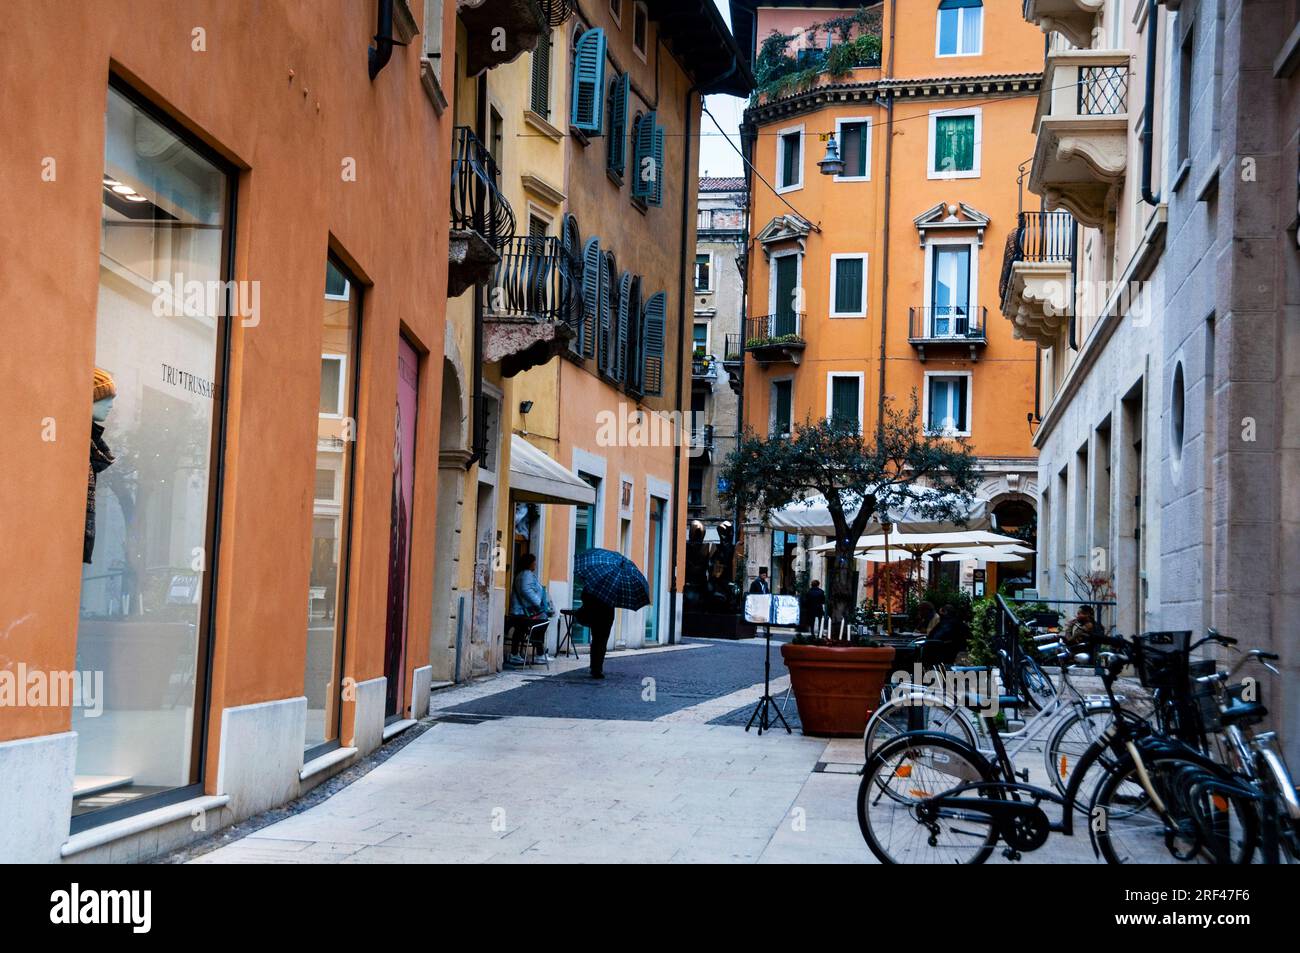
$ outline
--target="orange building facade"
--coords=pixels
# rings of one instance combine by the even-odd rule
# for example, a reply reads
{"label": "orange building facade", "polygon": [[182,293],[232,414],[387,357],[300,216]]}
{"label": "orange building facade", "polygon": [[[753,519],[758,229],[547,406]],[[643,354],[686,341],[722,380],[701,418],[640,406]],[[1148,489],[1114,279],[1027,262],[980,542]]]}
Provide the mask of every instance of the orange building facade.
{"label": "orange building facade", "polygon": [[[753,167],[747,318],[743,336],[746,427],[763,436],[808,420],[840,414],[872,428],[886,400],[905,408],[915,394],[925,427],[967,438],[981,463],[981,491],[1006,531],[1032,526],[1037,491],[1031,425],[1036,405],[1034,350],[997,319],[1003,248],[1022,208],[1021,170],[1033,153],[1032,121],[1041,81],[1042,39],[1012,4],[959,0],[892,0],[868,5],[732,2],[732,25],[743,48],[753,53],[759,85],[742,130]],[[818,574],[801,556],[806,540],[785,539],[753,524],[746,529],[748,573],[770,564],[776,588],[793,590],[799,569]],[[976,562],[944,564],[950,580],[980,594],[978,569],[987,569],[985,586],[992,589],[997,572]],[[779,83],[764,82],[783,47],[802,73]],[[850,39],[857,48],[850,70],[825,68]],[[820,166],[832,137],[844,170],[827,176]],[[1029,569],[1003,566],[1003,578]]]}

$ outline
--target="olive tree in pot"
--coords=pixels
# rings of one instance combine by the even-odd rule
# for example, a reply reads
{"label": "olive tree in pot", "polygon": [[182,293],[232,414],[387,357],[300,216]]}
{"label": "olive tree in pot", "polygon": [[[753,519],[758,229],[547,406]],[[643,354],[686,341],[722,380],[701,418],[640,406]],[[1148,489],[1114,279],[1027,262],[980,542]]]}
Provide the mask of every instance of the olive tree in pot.
{"label": "olive tree in pot", "polygon": [[835,531],[835,547],[827,577],[830,639],[801,638],[781,648],[791,675],[801,722],[807,734],[845,736],[860,735],[877,703],[894,651],[863,639],[839,637],[855,607],[853,571],[856,540],[903,510],[925,521],[959,521],[968,509],[978,482],[973,453],[965,440],[922,429],[915,391],[907,408],[896,408],[887,397],[881,419],[873,434],[864,435],[855,421],[828,419],[797,424],[792,435],[762,438],[747,430],[723,465],[724,501],[765,522],[774,510],[823,497]]}

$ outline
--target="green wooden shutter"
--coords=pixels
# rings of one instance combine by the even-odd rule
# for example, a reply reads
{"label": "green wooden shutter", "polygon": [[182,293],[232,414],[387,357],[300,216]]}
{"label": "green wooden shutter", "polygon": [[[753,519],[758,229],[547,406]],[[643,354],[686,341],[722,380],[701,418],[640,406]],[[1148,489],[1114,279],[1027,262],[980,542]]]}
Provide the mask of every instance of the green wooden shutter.
{"label": "green wooden shutter", "polygon": [[653,155],[655,174],[653,189],[646,203],[653,206],[661,206],[662,202],[665,165],[664,144],[664,132],[662,128],[656,128],[654,132]]}
{"label": "green wooden shutter", "polygon": [[551,96],[550,65],[551,57],[551,36],[549,31],[541,36],[532,54],[532,66],[530,103],[532,111],[548,119]]}
{"label": "green wooden shutter", "polygon": [[621,179],[625,172],[628,135],[627,126],[627,108],[630,91],[630,75],[625,73],[613,80],[610,91],[610,120],[608,142],[607,169]]}
{"label": "green wooden shutter", "polygon": [[800,160],[801,133],[788,133],[782,137],[783,160],[782,164],[781,187],[790,187],[799,183],[801,175]]}
{"label": "green wooden shutter", "polygon": [[581,131],[599,135],[603,129],[604,110],[606,38],[603,29],[596,28],[585,31],[579,38],[575,47],[570,121],[573,127]]}
{"label": "green wooden shutter", "polygon": [[653,194],[659,170],[654,162],[656,113],[650,110],[641,117],[636,127],[633,154],[634,167],[632,171],[633,178],[632,193],[634,197],[649,199]]}
{"label": "green wooden shutter", "polygon": [[795,332],[794,294],[797,286],[798,259],[796,255],[786,255],[775,259],[777,273],[776,278],[775,308],[772,335],[778,337]]}
{"label": "green wooden shutter", "polygon": [[664,356],[666,314],[666,293],[661,291],[654,294],[647,300],[643,314],[643,371],[644,393],[651,396],[663,396]]}
{"label": "green wooden shutter", "polygon": [[935,129],[935,170],[941,172],[953,172],[972,171],[974,163],[974,148],[975,120],[973,116],[957,116],[955,117],[937,117]]}
{"label": "green wooden shutter", "polygon": [[792,393],[792,381],[777,381],[774,386],[775,395],[774,422],[774,432],[781,434],[788,434],[791,429]]}
{"label": "green wooden shutter", "polygon": [[619,381],[626,381],[628,369],[629,311],[632,278],[629,272],[624,272],[620,277],[618,284],[617,314],[614,332],[614,347],[612,376]]}
{"label": "green wooden shutter", "polygon": [[582,253],[583,269],[582,291],[583,305],[583,314],[580,333],[581,345],[581,353],[584,358],[596,357],[597,351],[597,324],[600,308],[600,302],[603,297],[601,283],[603,257],[601,253],[599,239],[595,236],[587,241]]}
{"label": "green wooden shutter", "polygon": [[601,258],[601,286],[598,305],[597,343],[598,347],[597,366],[600,371],[607,374],[611,372],[612,361],[611,334],[612,317],[611,298],[617,294],[613,279],[614,273],[613,256],[607,251]]}
{"label": "green wooden shutter", "polygon": [[834,312],[839,313],[857,313],[862,311],[863,259],[859,258],[836,258],[834,298]]}
{"label": "green wooden shutter", "polygon": [[858,425],[859,381],[856,377],[833,377],[832,382],[832,388],[831,415],[833,420],[841,424],[849,424]]}
{"label": "green wooden shutter", "polygon": [[643,393],[644,381],[644,370],[642,362],[643,339],[641,291],[642,278],[634,274],[631,280],[629,289],[627,347],[627,384],[629,389],[636,393]]}

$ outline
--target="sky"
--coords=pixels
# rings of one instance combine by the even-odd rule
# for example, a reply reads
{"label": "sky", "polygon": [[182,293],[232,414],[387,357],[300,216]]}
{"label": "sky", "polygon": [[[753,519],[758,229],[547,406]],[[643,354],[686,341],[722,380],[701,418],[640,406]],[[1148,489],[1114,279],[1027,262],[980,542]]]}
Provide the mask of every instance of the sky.
{"label": "sky", "polygon": [[[740,157],[707,114],[702,116],[699,174],[714,176],[739,176],[743,174],[743,164]],[[734,144],[739,147],[739,127],[745,106],[746,99],[724,95],[710,95],[705,97],[705,106],[713,115]],[[730,27],[730,15],[727,0],[713,0],[725,20]]]}

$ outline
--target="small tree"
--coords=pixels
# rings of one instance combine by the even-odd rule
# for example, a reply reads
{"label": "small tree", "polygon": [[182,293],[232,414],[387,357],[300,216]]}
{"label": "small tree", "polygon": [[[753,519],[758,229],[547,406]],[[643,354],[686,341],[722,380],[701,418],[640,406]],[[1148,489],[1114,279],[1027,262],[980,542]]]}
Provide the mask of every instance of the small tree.
{"label": "small tree", "polygon": [[747,430],[723,465],[724,501],[766,521],[772,511],[820,495],[825,499],[835,530],[835,549],[828,581],[829,612],[835,627],[852,613],[855,602],[852,579],[855,544],[872,521],[908,506],[921,519],[959,521],[968,508],[978,482],[973,455],[965,440],[925,431],[921,426],[917,397],[914,390],[908,409],[896,409],[887,397],[884,413],[872,440],[861,433],[856,422],[834,419],[802,423],[790,437],[775,435],[763,439]]}

